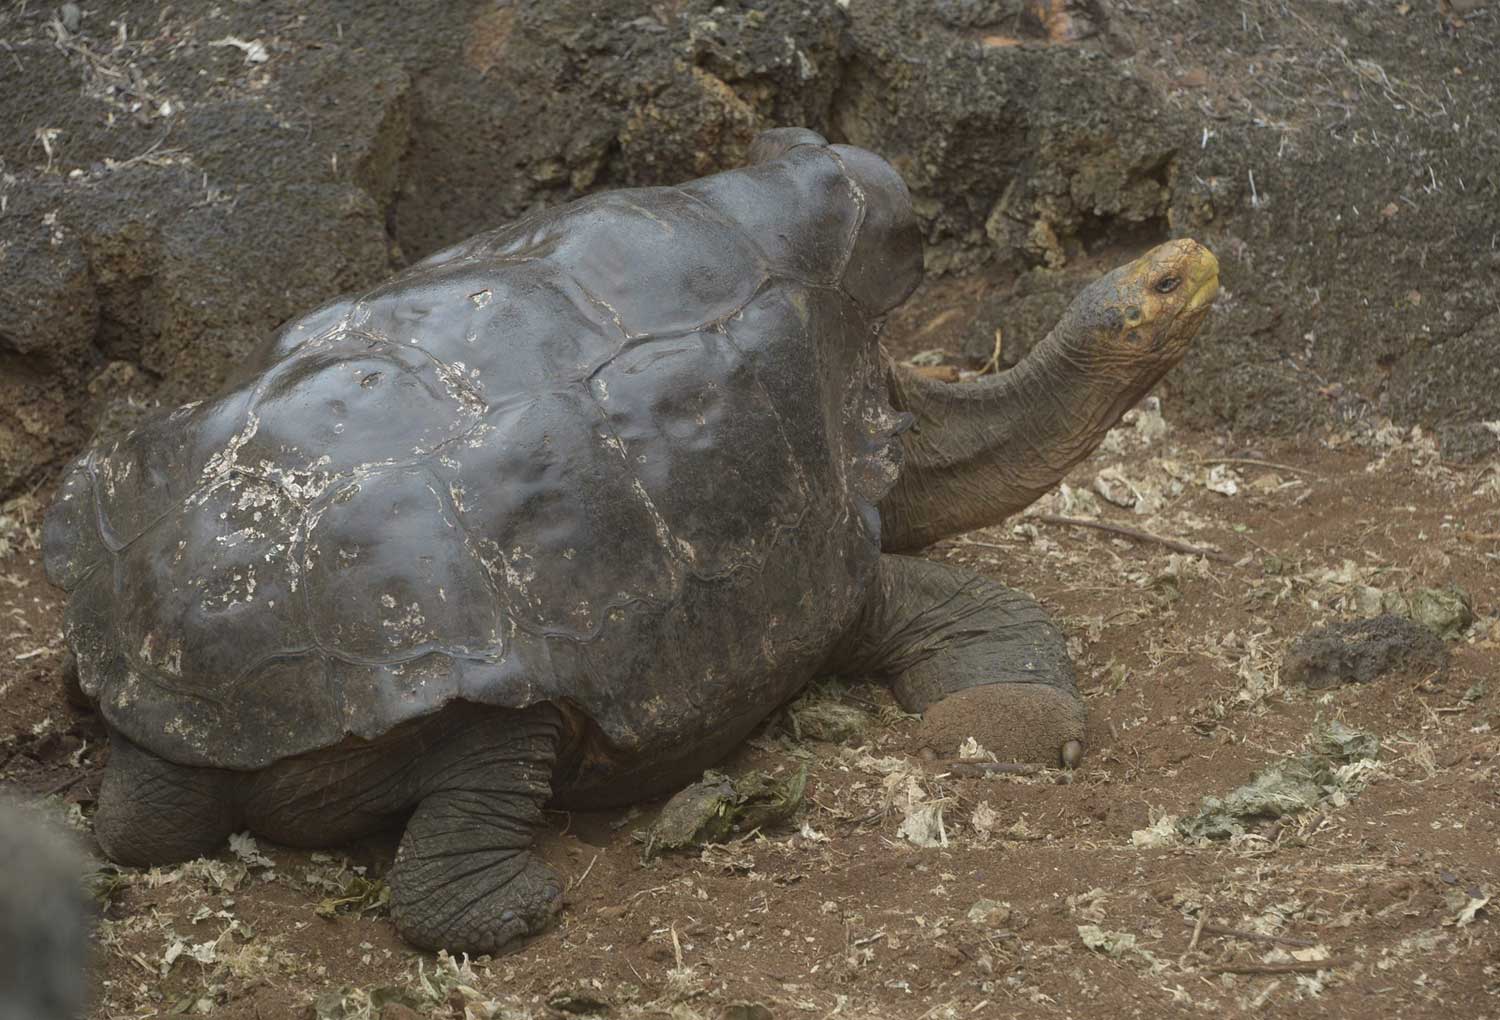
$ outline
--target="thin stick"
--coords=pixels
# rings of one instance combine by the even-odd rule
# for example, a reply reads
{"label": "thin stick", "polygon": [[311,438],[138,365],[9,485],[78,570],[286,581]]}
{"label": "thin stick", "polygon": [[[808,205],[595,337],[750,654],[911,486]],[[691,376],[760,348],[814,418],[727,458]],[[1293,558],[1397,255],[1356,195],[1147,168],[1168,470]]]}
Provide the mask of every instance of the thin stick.
{"label": "thin stick", "polygon": [[1190,942],[1184,955],[1193,952],[1197,947],[1206,926],[1206,914],[1200,914],[1196,921]]}
{"label": "thin stick", "polygon": [[1203,931],[1206,919],[1206,913],[1200,913],[1198,917],[1188,946],[1179,956],[1177,961],[1179,968],[1184,967],[1187,957],[1195,951]]}
{"label": "thin stick", "polygon": [[951,544],[957,547],[970,547],[1007,552],[1014,552],[1014,547],[1004,545],[1000,544],[968,539],[954,540]]}
{"label": "thin stick", "polygon": [[570,883],[570,891],[581,886],[590,874],[600,855],[596,853],[583,873],[574,882]]}
{"label": "thin stick", "polygon": [[1212,966],[1204,969],[1214,973],[1248,974],[1249,975],[1266,974],[1308,973],[1339,968],[1348,965],[1343,961],[1330,959],[1319,961],[1291,961],[1272,963],[1260,963],[1250,962]]}
{"label": "thin stick", "polygon": [[1194,463],[1206,465],[1233,464],[1255,466],[1305,475],[1321,480],[1322,476],[1313,471],[1286,464],[1250,458],[1208,458],[1195,460]]}
{"label": "thin stick", "polygon": [[947,771],[958,776],[981,776],[993,774],[1013,774],[1026,776],[1038,774],[1044,770],[1043,765],[1031,763],[961,762],[949,766]]}
{"label": "thin stick", "polygon": [[1002,354],[1003,340],[1003,334],[1001,328],[996,328],[994,332],[994,343],[991,357],[977,374],[981,376],[994,373],[998,373]]}
{"label": "thin stick", "polygon": [[1190,948],[1196,945],[1197,936],[1203,933],[1268,943],[1290,945],[1305,948],[1317,945],[1317,941],[1245,931],[1214,924],[1205,924],[1201,918],[1195,927],[1194,941]]}
{"label": "thin stick", "polygon": [[887,810],[882,809],[870,813],[860,818],[854,819],[844,824],[844,833],[851,832],[867,823],[881,819],[887,814]]}
{"label": "thin stick", "polygon": [[1049,514],[1037,514],[1033,519],[1052,525],[1090,528],[1119,535],[1139,541],[1158,544],[1175,551],[1207,558],[1219,562],[1230,563],[1235,562],[1228,555],[1175,539],[1128,527],[1104,522]]}

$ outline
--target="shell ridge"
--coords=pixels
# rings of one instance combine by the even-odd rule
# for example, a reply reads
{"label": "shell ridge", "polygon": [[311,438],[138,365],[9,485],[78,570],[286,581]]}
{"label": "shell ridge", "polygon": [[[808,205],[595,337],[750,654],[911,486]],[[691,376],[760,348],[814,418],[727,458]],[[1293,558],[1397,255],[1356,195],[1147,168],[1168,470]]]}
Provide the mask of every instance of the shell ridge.
{"label": "shell ridge", "polygon": [[697,206],[709,212],[718,222],[735,230],[747,241],[755,252],[766,265],[775,265],[774,261],[757,240],[741,223],[728,216],[724,212],[694,193],[679,186],[673,186],[670,190],[688,199]]}
{"label": "shell ridge", "polygon": [[843,280],[856,246],[857,240],[866,218],[868,200],[864,190],[838,153],[832,147],[826,147],[819,150],[827,155],[836,165],[848,183],[855,196],[856,215],[850,227],[834,278],[839,281]]}
{"label": "shell ridge", "polygon": [[[96,463],[97,450],[89,453],[85,461],[89,477],[90,496],[94,509],[95,525],[105,549],[113,557],[117,557],[130,543],[120,541],[104,509],[100,494],[101,486]],[[169,516],[172,511],[165,511],[154,520],[152,526]]]}
{"label": "shell ridge", "polygon": [[794,522],[789,525],[777,520],[773,525],[772,539],[768,544],[765,554],[760,557],[758,569],[763,572],[771,551],[785,532],[799,528],[810,510],[812,502],[807,480],[808,474],[807,466],[798,455],[789,435],[785,420],[781,411],[761,376],[760,367],[756,361],[748,356],[744,347],[736,341],[726,321],[722,329],[726,342],[737,353],[749,370],[755,387],[765,407],[769,409],[776,424],[776,432],[795,471],[803,505]]}
{"label": "shell ridge", "polygon": [[[672,534],[671,528],[650,496],[639,475],[630,464],[627,447],[610,420],[609,415],[591,386],[585,384],[582,388],[590,405],[598,415],[601,429],[607,430],[620,457],[620,462],[625,474],[632,483],[632,487],[652,521],[659,545],[678,568],[679,578],[675,581],[679,598],[681,590],[681,576],[688,566],[688,562],[681,556],[678,542]],[[647,596],[642,599],[650,604],[656,601],[654,596]]]}

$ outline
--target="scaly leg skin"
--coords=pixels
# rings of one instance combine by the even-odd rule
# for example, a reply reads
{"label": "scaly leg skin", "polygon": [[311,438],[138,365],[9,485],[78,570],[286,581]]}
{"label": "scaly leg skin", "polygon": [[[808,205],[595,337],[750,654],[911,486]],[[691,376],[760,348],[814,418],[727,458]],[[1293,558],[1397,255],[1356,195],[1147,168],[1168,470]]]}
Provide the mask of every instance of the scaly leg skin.
{"label": "scaly leg skin", "polygon": [[108,858],[128,866],[150,866],[174,863],[212,853],[222,846],[236,825],[232,773],[225,770],[178,765],[145,751],[114,731],[110,732],[110,754],[100,790],[94,822],[95,835]]}
{"label": "scaly leg skin", "polygon": [[835,664],[843,672],[869,671],[889,677],[895,698],[909,711],[924,714],[918,737],[922,745],[951,756],[968,736],[1002,759],[1074,766],[1083,758],[1087,714],[1078,694],[1065,640],[1042,608],[1029,596],[949,565],[911,557],[883,555],[879,579],[862,619],[854,651]]}
{"label": "scaly leg skin", "polygon": [[96,703],[82,690],[76,657],[72,651],[66,651],[64,657],[62,667],[62,679],[65,698],[72,707],[82,710],[91,711],[96,709]]}
{"label": "scaly leg skin", "polygon": [[456,733],[442,748],[434,748],[425,791],[406,827],[390,876],[394,920],[403,938],[420,947],[473,954],[498,954],[518,948],[523,940],[546,929],[562,908],[562,886],[555,872],[532,853],[533,838],[550,792],[561,722],[557,711],[548,704],[501,716],[485,713],[479,722]]}

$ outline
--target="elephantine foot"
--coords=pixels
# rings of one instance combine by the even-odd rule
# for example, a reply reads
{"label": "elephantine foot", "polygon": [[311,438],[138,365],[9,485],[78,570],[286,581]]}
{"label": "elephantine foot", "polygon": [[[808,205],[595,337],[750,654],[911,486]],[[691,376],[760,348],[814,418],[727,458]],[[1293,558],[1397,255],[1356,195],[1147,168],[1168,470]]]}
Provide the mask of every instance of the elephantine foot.
{"label": "elephantine foot", "polygon": [[527,851],[503,860],[483,861],[493,855],[484,853],[473,855],[478,859],[421,857],[404,840],[391,875],[393,920],[403,938],[421,948],[459,953],[498,955],[518,949],[526,939],[547,929],[563,908],[562,884],[553,869]]}
{"label": "elephantine foot", "polygon": [[997,683],[960,690],[926,707],[917,735],[919,745],[943,755],[952,755],[969,736],[1001,760],[1027,762],[1075,767],[1083,756],[1086,737],[1086,710],[1078,696],[1041,683]]}
{"label": "elephantine foot", "polygon": [[174,863],[215,852],[235,828],[231,774],[221,770],[177,765],[141,749],[114,732],[94,819],[95,836],[106,855],[117,863],[134,866],[151,866]]}
{"label": "elephantine foot", "polygon": [[543,932],[562,910],[562,885],[555,872],[533,852],[534,835],[542,822],[542,806],[549,797],[560,717],[549,705],[525,712],[477,716],[466,729],[451,735],[442,752],[431,756],[435,789],[425,795],[408,821],[390,876],[393,918],[402,936],[419,947],[456,953],[497,955],[517,949],[526,938]]}

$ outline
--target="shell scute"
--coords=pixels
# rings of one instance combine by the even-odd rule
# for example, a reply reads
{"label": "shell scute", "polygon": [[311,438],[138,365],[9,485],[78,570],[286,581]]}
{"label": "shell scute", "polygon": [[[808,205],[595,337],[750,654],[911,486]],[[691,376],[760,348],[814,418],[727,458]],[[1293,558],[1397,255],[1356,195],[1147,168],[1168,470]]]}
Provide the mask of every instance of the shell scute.
{"label": "shell scute", "polygon": [[391,468],[359,473],[338,483],[308,515],[304,541],[300,544],[301,566],[311,627],[318,647],[338,658],[374,664],[407,661],[437,650],[457,656],[500,656],[505,652],[501,635],[504,619],[485,568],[437,476],[422,468]]}
{"label": "shell scute", "polygon": [[[783,414],[758,382],[754,365],[719,331],[704,331],[642,344],[623,352],[594,378],[609,423],[640,486],[672,536],[674,553],[698,576],[710,576],[746,565],[760,565],[777,528],[793,528],[807,508],[809,485],[783,434]],[[711,483],[712,497],[703,491]]]}
{"label": "shell scute", "polygon": [[493,440],[458,453],[464,519],[510,618],[529,631],[583,639],[598,633],[612,607],[670,603],[679,597],[683,571],[674,535],[638,478],[634,461],[587,388],[582,384],[539,393],[490,417],[496,428]]}
{"label": "shell scute", "polygon": [[558,215],[544,257],[551,265],[563,268],[594,301],[602,315],[616,322],[632,337],[695,330],[733,313],[751,298],[767,277],[769,268],[751,238],[716,211],[672,188],[608,193]]}

